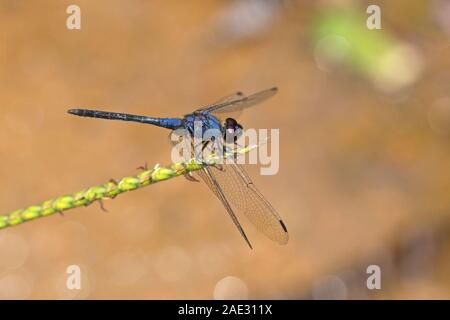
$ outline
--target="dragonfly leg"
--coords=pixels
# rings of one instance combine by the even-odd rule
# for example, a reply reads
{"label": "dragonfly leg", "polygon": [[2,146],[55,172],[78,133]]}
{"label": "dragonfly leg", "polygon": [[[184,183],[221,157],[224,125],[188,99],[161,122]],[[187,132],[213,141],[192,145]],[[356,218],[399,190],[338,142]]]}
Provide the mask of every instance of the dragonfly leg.
{"label": "dragonfly leg", "polygon": [[[207,164],[204,160],[203,162],[203,153],[206,148],[211,141],[207,140],[201,142],[195,146],[193,151],[195,156],[196,161],[202,164],[206,165]],[[199,152],[197,152],[197,150],[200,145],[201,143],[201,151]]]}
{"label": "dragonfly leg", "polygon": [[[229,147],[224,145],[223,148],[223,153],[224,155],[228,154],[232,154],[233,160],[236,161],[238,156],[236,152],[233,151],[236,151],[236,146],[240,146],[236,143],[234,143],[232,148]],[[226,157],[225,161],[232,157],[230,156],[231,157]],[[221,171],[223,171],[222,169]]]}
{"label": "dragonfly leg", "polygon": [[187,173],[185,174],[184,175],[184,176],[188,181],[193,182],[200,182],[199,180],[194,177],[191,173]]}
{"label": "dragonfly leg", "polygon": [[147,171],[148,171],[148,165],[146,161],[143,166],[140,166],[136,168],[136,170]]}
{"label": "dragonfly leg", "polygon": [[[206,148],[209,144],[215,142],[212,140],[202,141],[202,154]],[[223,171],[223,165],[218,163],[217,163],[215,164],[209,165],[218,169],[218,170]],[[201,160],[200,160],[203,164],[208,164]],[[225,147],[223,147],[224,153],[222,154],[225,154]]]}
{"label": "dragonfly leg", "polygon": [[63,211],[59,210],[58,212],[62,218],[63,216],[64,218],[64,214]]}
{"label": "dragonfly leg", "polygon": [[[188,172],[184,174],[184,176],[188,181],[193,182],[199,182],[199,180],[194,177],[191,172]],[[185,163],[182,163],[182,165],[186,170],[187,166]]]}
{"label": "dragonfly leg", "polygon": [[105,212],[107,212],[109,211],[105,208],[104,203],[102,199],[99,199],[98,201],[100,205],[101,210]]}

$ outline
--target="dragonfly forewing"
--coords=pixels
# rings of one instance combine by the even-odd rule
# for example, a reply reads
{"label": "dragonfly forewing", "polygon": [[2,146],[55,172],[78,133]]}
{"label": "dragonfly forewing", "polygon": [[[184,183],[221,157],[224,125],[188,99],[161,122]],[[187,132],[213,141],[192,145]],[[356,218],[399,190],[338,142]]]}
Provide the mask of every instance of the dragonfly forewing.
{"label": "dragonfly forewing", "polygon": [[234,112],[244,109],[259,103],[271,97],[277,93],[278,89],[275,87],[255,93],[249,96],[245,96],[242,92],[238,92],[221,100],[221,102],[214,104],[208,106],[197,110],[195,112],[223,113]]}

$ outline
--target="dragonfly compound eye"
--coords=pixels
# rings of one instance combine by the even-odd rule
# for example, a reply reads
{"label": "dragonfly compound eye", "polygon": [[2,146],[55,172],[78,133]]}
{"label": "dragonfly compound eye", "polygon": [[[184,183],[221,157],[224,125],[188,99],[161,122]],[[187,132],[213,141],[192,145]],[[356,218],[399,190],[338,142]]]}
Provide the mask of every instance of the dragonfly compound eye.
{"label": "dragonfly compound eye", "polygon": [[238,124],[236,120],[232,118],[228,118],[225,120],[224,127],[224,138],[227,143],[231,143],[236,142],[237,138],[242,135],[242,125]]}
{"label": "dragonfly compound eye", "polygon": [[232,118],[228,118],[225,120],[224,127],[227,129],[234,129],[236,126],[238,124],[236,120]]}

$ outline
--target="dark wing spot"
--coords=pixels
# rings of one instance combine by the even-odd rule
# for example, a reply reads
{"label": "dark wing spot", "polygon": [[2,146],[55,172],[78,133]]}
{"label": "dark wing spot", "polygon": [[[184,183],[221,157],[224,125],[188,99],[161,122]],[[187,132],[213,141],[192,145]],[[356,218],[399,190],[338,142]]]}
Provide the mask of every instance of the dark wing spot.
{"label": "dark wing spot", "polygon": [[288,232],[286,227],[283,221],[281,220],[279,220],[280,223],[283,229],[286,233]]}

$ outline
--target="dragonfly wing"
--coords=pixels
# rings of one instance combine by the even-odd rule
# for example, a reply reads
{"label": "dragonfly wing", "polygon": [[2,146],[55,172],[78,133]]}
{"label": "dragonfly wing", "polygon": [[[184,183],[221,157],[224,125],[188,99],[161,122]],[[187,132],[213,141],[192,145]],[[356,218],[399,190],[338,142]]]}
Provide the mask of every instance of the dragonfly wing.
{"label": "dragonfly wing", "polygon": [[246,97],[246,96],[243,92],[239,91],[236,92],[231,94],[223,97],[214,103],[209,106],[209,107],[214,105],[228,103],[234,101],[241,100],[241,99]]}
{"label": "dragonfly wing", "polygon": [[264,90],[249,96],[246,96],[242,93],[238,92],[233,95],[227,97],[224,101],[196,110],[195,112],[199,112],[222,113],[239,111],[246,108],[247,108],[263,101],[269,98],[275,94],[279,90],[275,87],[268,89]]}
{"label": "dragonfly wing", "polygon": [[[211,172],[212,169],[217,169],[214,167],[206,167],[196,172],[196,174],[202,178],[210,189],[211,189],[216,196],[220,199],[238,230],[251,249],[253,249],[251,244],[233,210],[222,190],[221,187],[214,177],[214,176]],[[173,140],[169,138],[176,148],[180,146],[173,141]],[[184,136],[177,136],[181,139],[180,142],[187,138]],[[195,148],[193,144],[192,144],[191,148]],[[192,154],[193,158],[196,155]],[[182,150],[176,149],[180,152]],[[211,148],[210,146],[207,147]]]}
{"label": "dragonfly wing", "polygon": [[229,104],[230,103],[232,104],[245,98],[247,98],[245,94],[239,91],[230,95],[223,97],[214,103],[205,108],[199,109],[194,112],[202,112],[211,113],[222,122],[227,118],[238,118],[242,112],[242,108],[231,108],[231,104],[229,109],[225,108],[226,110],[217,109],[219,110],[210,112],[209,110],[212,106]]}
{"label": "dragonfly wing", "polygon": [[214,167],[205,167],[205,168],[196,172],[205,182],[208,186],[221,201],[224,206],[229,214],[233,222],[251,249],[253,249],[251,244],[234,212],[223,191],[220,184],[216,179],[214,174],[211,172],[218,169]]}
{"label": "dragonfly wing", "polygon": [[[275,210],[259,191],[255,186],[242,166],[237,164],[223,165],[221,169],[214,167],[208,167],[209,174],[217,183],[226,199],[231,205],[234,212],[245,215],[259,231],[263,233],[272,240],[280,244],[286,244],[289,238],[285,224]],[[209,187],[212,189],[210,182],[206,181]],[[201,173],[200,176],[205,180]],[[221,197],[215,192],[216,196]]]}

